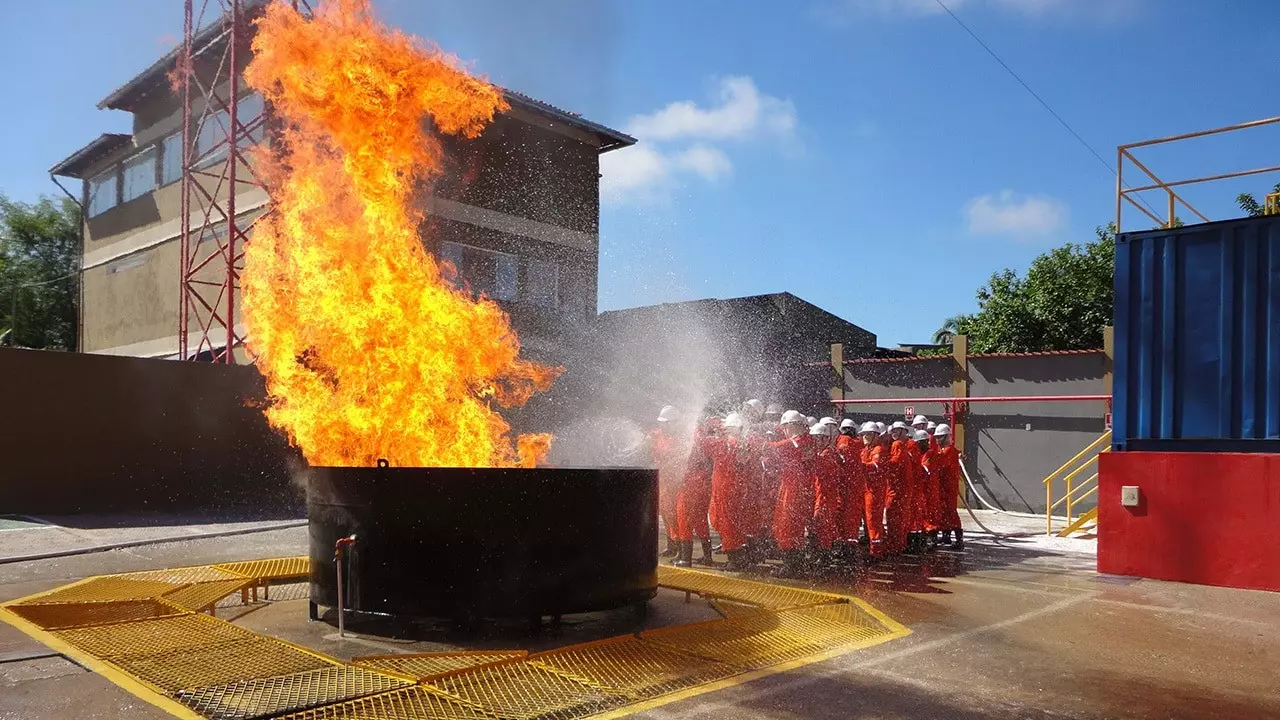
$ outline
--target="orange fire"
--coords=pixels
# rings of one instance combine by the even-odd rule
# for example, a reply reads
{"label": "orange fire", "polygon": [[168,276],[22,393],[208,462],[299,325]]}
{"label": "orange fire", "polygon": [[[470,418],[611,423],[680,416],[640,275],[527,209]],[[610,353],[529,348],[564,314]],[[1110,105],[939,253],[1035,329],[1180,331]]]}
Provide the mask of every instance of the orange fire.
{"label": "orange fire", "polygon": [[258,26],[245,79],[264,94],[283,126],[280,141],[256,156],[256,169],[272,192],[273,211],[258,221],[245,253],[243,317],[258,368],[265,377],[269,400],[266,415],[314,465],[371,466],[381,457],[401,466],[483,467],[532,466],[546,457],[550,435],[521,435],[513,445],[509,425],[493,406],[514,407],[550,385],[560,371],[519,358],[519,342],[506,314],[488,298],[475,299],[451,285],[452,267],[440,263],[423,249],[421,210],[415,200],[441,167],[442,149],[435,132],[475,138],[506,104],[497,88],[464,72],[455,60],[373,20],[366,0],[335,0],[323,3],[309,19],[283,3],[271,4]]}

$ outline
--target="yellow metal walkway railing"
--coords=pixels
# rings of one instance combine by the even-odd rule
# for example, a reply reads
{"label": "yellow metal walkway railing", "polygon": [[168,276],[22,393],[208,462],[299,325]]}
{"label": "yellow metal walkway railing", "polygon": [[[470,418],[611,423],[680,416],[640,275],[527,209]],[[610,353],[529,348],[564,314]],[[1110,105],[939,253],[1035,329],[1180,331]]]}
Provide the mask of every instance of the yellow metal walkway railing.
{"label": "yellow metal walkway railing", "polygon": [[[1096,466],[1098,456],[1103,452],[1108,451],[1112,433],[1108,430],[1043,480],[1046,491],[1046,534],[1054,535],[1054,512],[1062,505],[1066,518],[1065,527],[1058,536],[1066,537],[1083,528],[1089,520],[1096,519],[1096,507],[1075,518],[1075,506],[1096,493],[1098,477]],[[1059,480],[1063,488],[1062,494],[1054,499]],[[1080,476],[1091,469],[1093,473],[1081,480]]]}

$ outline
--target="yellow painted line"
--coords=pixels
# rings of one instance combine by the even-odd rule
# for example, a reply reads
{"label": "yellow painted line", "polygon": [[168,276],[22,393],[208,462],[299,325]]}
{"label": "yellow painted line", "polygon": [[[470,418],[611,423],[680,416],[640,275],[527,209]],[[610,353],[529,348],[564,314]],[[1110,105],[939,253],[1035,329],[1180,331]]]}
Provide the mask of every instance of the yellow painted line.
{"label": "yellow painted line", "polygon": [[185,720],[205,720],[205,718],[160,692],[150,685],[138,679],[109,663],[96,657],[80,651],[56,636],[41,629],[13,613],[6,608],[0,606],[0,618],[20,631],[57,652],[71,659],[82,666],[93,671],[138,698],[176,717]]}

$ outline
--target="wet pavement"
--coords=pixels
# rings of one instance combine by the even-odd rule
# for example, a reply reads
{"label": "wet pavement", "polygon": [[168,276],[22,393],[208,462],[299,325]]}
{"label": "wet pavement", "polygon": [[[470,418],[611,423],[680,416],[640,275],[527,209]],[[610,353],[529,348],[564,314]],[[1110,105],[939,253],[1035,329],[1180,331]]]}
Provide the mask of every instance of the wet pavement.
{"label": "wet pavement", "polygon": [[[635,715],[644,718],[1029,718],[1280,718],[1280,594],[1101,576],[1094,572],[1092,542],[1030,535],[1044,519],[980,514],[983,524],[1012,538],[970,532],[965,553],[946,551],[881,563],[853,574],[812,579],[807,586],[856,594],[914,631],[910,636],[833,659],[684,700]],[[380,627],[378,636],[356,627],[358,637],[340,640],[330,623],[307,623],[304,585],[275,588],[272,602],[242,608],[233,600],[218,615],[252,629],[309,645],[341,657],[393,652],[508,647],[542,649],[636,630],[640,627],[629,612],[566,618],[562,626],[533,632],[526,623],[484,627],[479,635],[459,636],[447,626],[416,628],[410,633]],[[163,713],[0,622],[0,720],[72,718],[162,718]],[[0,601],[28,595],[94,574],[304,554],[307,530],[298,527],[230,536],[200,538],[35,561],[0,564]],[[683,594],[663,590],[644,625],[652,627],[716,617],[703,602],[685,603]],[[96,526],[95,542],[125,536],[134,529],[117,519],[114,533]],[[0,532],[0,556],[13,554],[5,536],[57,530],[19,529]],[[136,521],[140,528],[169,527],[150,518]],[[185,529],[210,523],[179,523]]]}

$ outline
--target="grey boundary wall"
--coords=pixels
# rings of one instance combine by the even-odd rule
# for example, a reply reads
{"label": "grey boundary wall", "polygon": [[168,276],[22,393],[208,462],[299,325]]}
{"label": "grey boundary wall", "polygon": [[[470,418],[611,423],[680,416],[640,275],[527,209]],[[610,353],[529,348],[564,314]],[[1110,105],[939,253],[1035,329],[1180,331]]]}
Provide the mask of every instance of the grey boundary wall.
{"label": "grey boundary wall", "polygon": [[[1042,514],[1045,509],[1044,478],[1105,432],[1106,403],[1101,401],[1075,402],[999,402],[970,404],[965,419],[964,451],[967,469],[985,499],[1001,509]],[[969,397],[1087,395],[1109,394],[1106,354],[1102,351],[1011,355],[969,355],[967,376]],[[844,366],[844,391],[846,399],[953,397],[953,384],[959,370],[955,358],[947,357],[851,361]],[[906,403],[846,405],[846,415],[858,421],[869,420],[889,422],[903,418]],[[944,418],[941,403],[913,403],[915,411],[939,422]],[[1081,511],[1094,507],[1092,496],[1077,506]],[[1092,468],[1077,477],[1082,480],[1092,475]],[[1062,495],[1059,483],[1054,497]]]}

